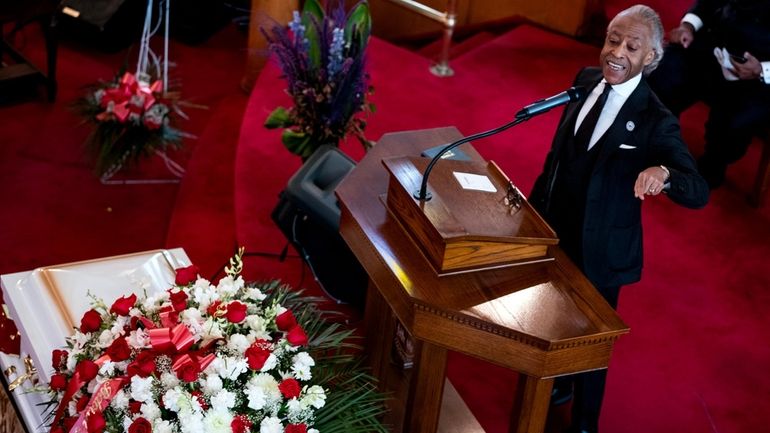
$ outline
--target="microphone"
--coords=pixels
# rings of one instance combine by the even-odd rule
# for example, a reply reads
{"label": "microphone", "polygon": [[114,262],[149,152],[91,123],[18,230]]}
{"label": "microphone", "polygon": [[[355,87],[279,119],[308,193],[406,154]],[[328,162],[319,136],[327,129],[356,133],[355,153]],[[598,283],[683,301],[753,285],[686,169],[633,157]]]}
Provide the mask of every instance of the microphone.
{"label": "microphone", "polygon": [[530,119],[531,117],[546,112],[555,107],[579,100],[585,97],[587,92],[584,87],[576,86],[549,98],[538,101],[525,107],[517,113],[514,120],[500,127],[460,139],[447,145],[432,158],[425,170],[420,188],[413,193],[413,197],[421,201],[426,201],[431,199],[431,195],[427,190],[428,177],[435,164],[439,161],[444,154],[453,149],[461,145],[470,141],[487,137],[501,132]]}
{"label": "microphone", "polygon": [[556,107],[572,102],[578,101],[584,98],[587,92],[585,88],[581,86],[576,86],[551,97],[537,101],[525,107],[518,112],[515,117],[517,118],[529,118],[546,112]]}

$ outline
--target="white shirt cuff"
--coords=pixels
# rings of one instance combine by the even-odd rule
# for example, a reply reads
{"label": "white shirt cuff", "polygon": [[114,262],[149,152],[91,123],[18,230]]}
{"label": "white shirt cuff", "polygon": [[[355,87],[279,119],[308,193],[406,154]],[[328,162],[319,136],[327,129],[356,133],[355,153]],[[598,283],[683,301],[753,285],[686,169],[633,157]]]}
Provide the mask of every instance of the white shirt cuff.
{"label": "white shirt cuff", "polygon": [[695,31],[696,31],[700,30],[703,26],[703,21],[696,15],[691,13],[687,13],[682,19],[681,22],[684,23],[686,22],[692,25]]}
{"label": "white shirt cuff", "polygon": [[762,70],[762,81],[766,84],[770,84],[770,61],[764,61],[766,62],[761,62]]}

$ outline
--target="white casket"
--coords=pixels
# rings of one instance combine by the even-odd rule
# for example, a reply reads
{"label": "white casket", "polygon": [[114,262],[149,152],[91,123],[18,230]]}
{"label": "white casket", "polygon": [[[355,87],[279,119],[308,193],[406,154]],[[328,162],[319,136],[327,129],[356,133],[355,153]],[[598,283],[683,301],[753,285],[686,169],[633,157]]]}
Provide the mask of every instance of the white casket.
{"label": "white casket", "polygon": [[[36,368],[40,385],[47,384],[52,373],[51,360],[52,350],[63,347],[67,336],[71,335],[74,328],[79,326],[82,315],[91,308],[91,295],[101,299],[108,305],[119,297],[133,293],[141,296],[172,287],[175,279],[175,269],[190,266],[190,261],[182,248],[168,250],[156,250],[73,263],[44,267],[33,270],[0,276],[0,283],[9,312],[21,335],[21,357],[11,356],[0,353],[0,366],[5,373],[12,365],[16,373],[6,377],[9,383],[28,370],[24,360],[28,357]],[[44,408],[38,404],[47,401],[48,395],[29,391],[34,387],[31,380],[27,380],[10,393],[29,432],[47,432],[42,413]]]}

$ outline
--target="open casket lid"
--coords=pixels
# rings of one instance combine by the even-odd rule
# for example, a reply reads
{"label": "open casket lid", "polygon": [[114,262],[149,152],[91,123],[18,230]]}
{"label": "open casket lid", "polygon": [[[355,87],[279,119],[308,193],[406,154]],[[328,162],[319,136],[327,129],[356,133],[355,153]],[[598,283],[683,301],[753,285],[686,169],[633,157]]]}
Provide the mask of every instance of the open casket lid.
{"label": "open casket lid", "polygon": [[73,334],[73,327],[79,327],[82,315],[91,308],[92,296],[101,299],[109,306],[117,298],[134,293],[141,297],[145,295],[172,288],[175,278],[175,269],[191,265],[190,261],[182,248],[170,250],[155,250],[105,258],[39,268],[32,271],[1,276],[5,300],[22,337],[21,350],[32,357],[41,381],[47,384],[51,378],[51,351],[65,346],[65,338]]}

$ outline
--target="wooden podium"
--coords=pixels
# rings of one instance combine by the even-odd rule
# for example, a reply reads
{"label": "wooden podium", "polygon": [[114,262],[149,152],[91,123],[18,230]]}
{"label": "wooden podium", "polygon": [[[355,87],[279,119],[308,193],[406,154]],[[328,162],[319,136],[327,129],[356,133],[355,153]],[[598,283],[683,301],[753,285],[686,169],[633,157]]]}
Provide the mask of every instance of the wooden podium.
{"label": "wooden podium", "polygon": [[[452,243],[471,241],[511,244],[522,243],[522,237],[515,234],[478,234],[483,227],[461,226],[469,221],[467,212],[486,212],[477,202],[451,199],[444,191],[451,179],[437,171],[442,164],[451,165],[457,161],[440,160],[429,180],[430,190],[439,192],[439,199],[430,205],[415,200],[411,205],[424,211],[426,219],[440,227],[430,238],[417,234],[424,225],[419,216],[395,205],[411,206],[404,197],[390,197],[398,187],[394,180],[414,178],[406,164],[420,164],[417,158],[424,149],[454,141],[462,137],[454,127],[386,134],[336,189],[342,211],[340,233],[368,273],[370,280],[365,313],[367,345],[374,373],[384,390],[394,392],[396,397],[391,403],[394,431],[426,433],[436,432],[444,384],[447,350],[459,352],[521,372],[511,419],[511,432],[543,432],[554,376],[607,367],[613,344],[628,328],[590,283],[548,237],[548,228],[544,236],[524,236],[524,245],[545,245],[541,252],[502,258],[468,267],[452,264],[447,268],[439,258]],[[413,369],[405,372],[394,371],[392,356],[394,333],[397,326],[409,333],[414,344]],[[482,166],[492,170],[469,143],[459,148]],[[424,245],[425,239],[445,245]],[[455,218],[450,224],[445,217]]]}

